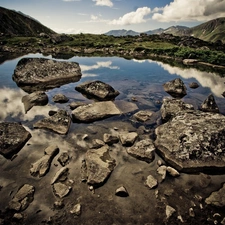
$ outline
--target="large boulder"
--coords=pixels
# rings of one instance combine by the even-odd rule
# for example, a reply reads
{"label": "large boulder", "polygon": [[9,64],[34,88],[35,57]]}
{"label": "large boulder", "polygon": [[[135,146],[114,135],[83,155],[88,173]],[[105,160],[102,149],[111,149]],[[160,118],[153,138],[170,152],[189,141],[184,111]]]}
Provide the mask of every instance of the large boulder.
{"label": "large boulder", "polygon": [[163,103],[160,110],[161,112],[162,121],[165,122],[169,121],[170,119],[174,117],[177,113],[187,111],[194,110],[194,109],[193,105],[185,103],[181,100],[180,99],[168,98],[164,98],[163,101]]}
{"label": "large boulder", "polygon": [[86,153],[85,160],[86,164],[87,180],[88,185],[97,186],[104,184],[104,183],[110,175],[114,169],[116,165],[116,161],[110,156],[109,151],[109,147],[106,145],[98,149],[92,150],[88,150]]}
{"label": "large boulder", "polygon": [[95,102],[91,104],[83,105],[85,106],[80,106],[74,110],[72,111],[72,115],[73,121],[87,122],[91,122],[113,116],[118,115],[122,114],[121,113],[120,111],[112,101],[106,101],[102,102]]}
{"label": "large boulder", "polygon": [[63,110],[60,110],[53,115],[43,119],[37,122],[32,126],[35,128],[41,128],[51,130],[59,134],[67,134],[70,127],[71,121],[71,120],[70,116],[67,111]]}
{"label": "large boulder", "polygon": [[187,89],[183,82],[180,78],[177,78],[173,80],[165,83],[164,85],[163,83],[164,90],[173,97],[177,98],[181,98],[185,96],[187,93],[186,94],[186,89]]}
{"label": "large boulder", "polygon": [[198,111],[180,112],[170,121],[156,128],[156,132],[157,138],[155,142],[157,150],[162,157],[170,164],[179,171],[190,172],[206,171],[221,170],[225,168],[225,116],[219,114],[209,113]]}
{"label": "large boulder", "polygon": [[48,101],[48,96],[44,93],[46,92],[40,91],[36,91],[38,92],[34,92],[28,95],[26,95],[22,97],[22,101],[24,105],[25,113],[26,113],[34,106],[42,106],[47,105]]}
{"label": "large boulder", "polygon": [[20,151],[26,143],[31,137],[31,135],[21,124],[13,122],[1,122],[0,125],[0,154],[7,158],[11,158],[12,156]]}
{"label": "large boulder", "polygon": [[77,86],[75,89],[85,95],[89,98],[94,98],[98,100],[105,101],[112,100],[119,95],[119,92],[115,90],[113,90],[115,89],[108,84],[107,84],[101,81],[88,81]]}
{"label": "large boulder", "polygon": [[45,90],[57,87],[61,85],[73,82],[79,81],[82,75],[80,67],[78,63],[74,62],[57,61],[55,60],[43,58],[22,58],[18,63],[14,71],[13,79],[17,84],[20,87],[25,91],[29,93],[40,90]]}

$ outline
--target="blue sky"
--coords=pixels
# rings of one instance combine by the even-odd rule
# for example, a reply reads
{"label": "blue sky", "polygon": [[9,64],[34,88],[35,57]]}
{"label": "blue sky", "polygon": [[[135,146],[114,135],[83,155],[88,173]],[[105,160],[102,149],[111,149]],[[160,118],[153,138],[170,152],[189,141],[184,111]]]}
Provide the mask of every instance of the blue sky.
{"label": "blue sky", "polygon": [[117,29],[124,29],[142,32],[159,28],[166,28],[173,25],[182,25],[191,27],[215,18],[221,17],[225,17],[225,0],[0,0],[0,6],[22,12],[36,19],[46,26],[59,33],[94,33],[98,34]]}

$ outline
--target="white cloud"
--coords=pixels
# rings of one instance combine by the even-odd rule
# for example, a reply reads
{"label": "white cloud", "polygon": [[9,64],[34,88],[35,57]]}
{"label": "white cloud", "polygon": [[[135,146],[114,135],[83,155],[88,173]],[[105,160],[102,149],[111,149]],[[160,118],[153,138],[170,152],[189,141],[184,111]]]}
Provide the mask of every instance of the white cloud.
{"label": "white cloud", "polygon": [[225,15],[225,0],[174,0],[168,5],[167,5],[163,8],[161,13],[157,12],[157,9],[152,11],[154,12],[155,11],[152,18],[159,21],[163,22],[178,21],[206,21],[220,17],[224,17]]}
{"label": "white cloud", "polygon": [[96,5],[101,6],[107,6],[112,7],[113,5],[112,1],[110,0],[91,0],[97,3],[96,4]]}
{"label": "white cloud", "polygon": [[103,62],[98,62],[94,65],[89,65],[91,66],[85,65],[80,65],[82,72],[91,70],[98,69],[103,67],[104,68],[115,69],[119,69],[119,67],[117,66],[112,66],[112,61],[107,61]]}
{"label": "white cloud", "polygon": [[135,11],[128,13],[124,15],[118,19],[116,21],[116,19],[110,22],[110,24],[117,25],[124,25],[137,24],[142,23],[147,21],[143,18],[147,15],[150,14],[151,10],[150,8],[146,7],[141,7],[143,8],[139,8]]}

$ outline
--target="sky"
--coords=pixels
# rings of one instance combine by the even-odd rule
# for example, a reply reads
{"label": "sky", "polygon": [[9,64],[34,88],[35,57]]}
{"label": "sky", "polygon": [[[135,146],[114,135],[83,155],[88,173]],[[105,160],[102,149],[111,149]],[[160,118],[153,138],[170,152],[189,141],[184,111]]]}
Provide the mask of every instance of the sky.
{"label": "sky", "polygon": [[220,17],[225,17],[225,0],[0,0],[0,6],[18,11],[19,11],[34,18],[44,25],[58,33],[66,33],[70,34],[87,33],[101,34],[109,31],[122,29],[131,30],[138,32],[143,32],[160,28],[166,28],[178,25],[193,27],[207,21]]}

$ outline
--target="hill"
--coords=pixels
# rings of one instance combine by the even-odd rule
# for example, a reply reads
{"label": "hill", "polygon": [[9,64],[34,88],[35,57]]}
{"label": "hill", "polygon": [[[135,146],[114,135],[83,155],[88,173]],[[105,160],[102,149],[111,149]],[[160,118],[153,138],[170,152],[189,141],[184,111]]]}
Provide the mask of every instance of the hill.
{"label": "hill", "polygon": [[104,34],[109,36],[111,35],[114,36],[125,36],[129,35],[134,36],[139,35],[139,33],[131,30],[120,29],[122,30],[111,30],[108,32]]}
{"label": "hill", "polygon": [[56,33],[55,32],[43,25],[41,23],[34,19],[20,12],[18,12],[1,7],[0,8],[0,22],[1,20],[0,27],[0,32],[1,36],[21,36],[26,37],[30,36],[30,37],[39,35],[41,33],[52,34]]}
{"label": "hill", "polygon": [[212,20],[209,21],[194,27],[187,30],[185,34],[186,35],[194,36],[194,37],[207,41],[215,42],[219,40],[225,42],[225,17],[221,17],[223,18],[219,18]]}

